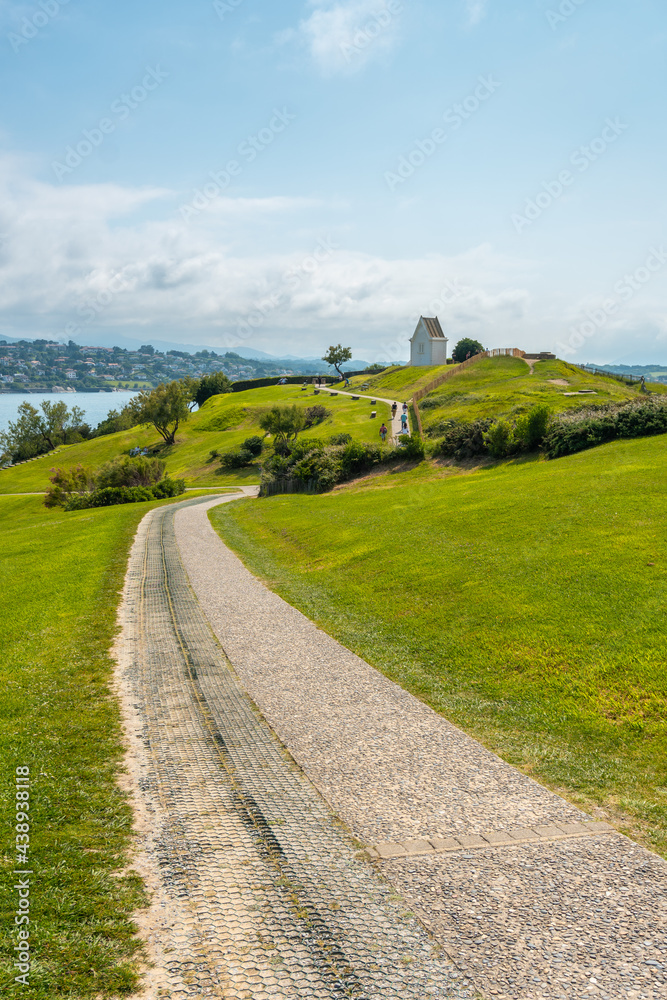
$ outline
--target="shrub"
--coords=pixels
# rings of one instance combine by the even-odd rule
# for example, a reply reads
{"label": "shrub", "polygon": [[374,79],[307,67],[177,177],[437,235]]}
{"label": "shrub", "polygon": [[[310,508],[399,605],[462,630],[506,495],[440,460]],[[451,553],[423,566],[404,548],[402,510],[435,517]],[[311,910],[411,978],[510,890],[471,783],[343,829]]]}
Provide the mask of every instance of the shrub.
{"label": "shrub", "polygon": [[254,436],[246,439],[243,443],[241,447],[255,457],[259,456],[261,454],[263,447],[263,439],[258,436]]}
{"label": "shrub", "polygon": [[340,433],[332,435],[329,439],[329,443],[335,446],[339,446],[348,444],[349,442],[353,440],[351,435],[347,433]]}
{"label": "shrub", "polygon": [[408,437],[404,436],[399,439],[399,444],[398,453],[407,458],[422,461],[425,456],[425,447],[422,438],[416,433]]}
{"label": "shrub", "polygon": [[491,426],[492,421],[488,419],[482,419],[469,423],[461,423],[454,421],[441,422],[438,429],[445,434],[436,446],[435,453],[448,457],[452,457],[460,461],[488,454],[488,448],[484,436]]}
{"label": "shrub", "polygon": [[185,492],[185,479],[171,479],[167,477],[151,488],[151,492],[156,499],[162,499],[174,497],[180,495]]}
{"label": "shrub", "polygon": [[630,438],[667,433],[667,402],[659,397],[606,406],[594,407],[562,415],[552,423],[544,439],[545,457],[552,459],[577,452],[619,438]]}
{"label": "shrub", "polygon": [[484,440],[487,446],[489,453],[495,458],[503,458],[508,456],[512,452],[514,444],[514,437],[512,425],[507,421],[502,419],[493,422],[489,429],[484,435]]}
{"label": "shrub", "polygon": [[331,415],[331,411],[321,404],[317,404],[305,409],[305,428],[309,428],[316,424],[321,423]]}
{"label": "shrub", "polygon": [[140,455],[136,456],[124,456],[104,465],[96,474],[96,485],[98,489],[110,487],[128,487],[139,486],[150,487],[164,478],[166,468],[165,463],[153,458]]}
{"label": "shrub", "polygon": [[225,453],[220,456],[220,463],[223,469],[237,469],[246,467],[252,463],[255,456],[248,450],[242,447],[237,450]]}
{"label": "shrub", "polygon": [[535,405],[527,414],[523,415],[517,420],[514,431],[515,440],[521,450],[532,451],[541,445],[546,434],[550,418],[550,411],[547,405]]}
{"label": "shrub", "polygon": [[94,485],[94,474],[91,470],[79,465],[66,471],[60,468],[51,470],[53,474],[50,478],[51,485],[46,491],[44,505],[50,509],[59,506],[66,506],[74,496],[88,494]]}

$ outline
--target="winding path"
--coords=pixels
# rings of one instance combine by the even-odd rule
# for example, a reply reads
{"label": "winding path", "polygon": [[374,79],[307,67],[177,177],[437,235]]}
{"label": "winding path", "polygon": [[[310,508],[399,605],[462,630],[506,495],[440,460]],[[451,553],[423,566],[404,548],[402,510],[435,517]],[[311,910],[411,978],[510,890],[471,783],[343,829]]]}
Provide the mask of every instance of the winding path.
{"label": "winding path", "polygon": [[[123,608],[119,674],[131,744],[130,766],[142,841],[138,864],[153,891],[154,903],[143,922],[155,966],[146,997],[229,997],[250,1000],[270,998],[448,998],[481,996],[505,1000],[664,1000],[667,996],[667,864],[515,770],[332,639],[253,577],[213,531],[206,514],[221,498],[205,499],[154,510],[143,521],[132,552]],[[431,939],[409,912],[415,912],[435,937]]]}

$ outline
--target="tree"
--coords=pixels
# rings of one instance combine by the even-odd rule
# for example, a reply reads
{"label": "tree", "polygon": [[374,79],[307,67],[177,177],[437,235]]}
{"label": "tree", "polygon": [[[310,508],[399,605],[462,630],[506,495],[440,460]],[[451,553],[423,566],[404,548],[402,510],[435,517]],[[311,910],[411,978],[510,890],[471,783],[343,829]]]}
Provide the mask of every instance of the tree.
{"label": "tree", "polygon": [[260,418],[260,426],[265,432],[274,436],[275,440],[274,446],[278,452],[289,451],[289,443],[297,438],[298,433],[305,427],[305,415],[304,410],[294,405],[290,407],[275,406]]}
{"label": "tree", "polygon": [[221,370],[204,376],[199,381],[195,392],[193,395],[194,402],[200,407],[210,398],[215,395],[231,392],[233,384],[227,376]]}
{"label": "tree", "polygon": [[485,349],[480,342],[469,338],[463,338],[456,344],[452,356],[455,363],[460,363],[477,354],[482,353]]}
{"label": "tree", "polygon": [[41,403],[42,414],[29,403],[22,403],[18,409],[18,420],[9,423],[7,431],[0,435],[0,452],[4,462],[10,460],[14,462],[24,460],[54,449],[59,442],[65,444],[72,440],[83,427],[84,411],[74,406],[70,412],[63,401],[55,403],[47,400]]}
{"label": "tree", "polygon": [[151,355],[155,354],[155,348],[151,345],[141,345],[138,352],[144,354]]}
{"label": "tree", "polygon": [[185,387],[178,381],[167,383],[162,383],[152,390],[143,390],[129,405],[136,418],[136,422],[147,425],[153,425],[168,446],[174,444],[176,432],[181,423],[187,420],[190,414],[188,393]]}
{"label": "tree", "polygon": [[344,377],[340,366],[344,363],[351,360],[352,356],[351,348],[344,347],[340,344],[334,346],[330,346],[322,360],[331,365],[335,368],[341,378]]}

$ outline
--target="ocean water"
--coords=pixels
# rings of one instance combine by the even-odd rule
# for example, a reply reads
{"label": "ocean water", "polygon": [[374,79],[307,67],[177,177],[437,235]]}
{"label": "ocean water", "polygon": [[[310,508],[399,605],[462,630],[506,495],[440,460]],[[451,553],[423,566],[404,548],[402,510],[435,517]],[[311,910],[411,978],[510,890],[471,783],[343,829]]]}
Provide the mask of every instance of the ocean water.
{"label": "ocean water", "polygon": [[42,402],[47,399],[54,402],[61,401],[65,402],[68,407],[78,406],[86,413],[86,422],[95,427],[113,409],[120,410],[137,393],[131,392],[113,392],[87,393],[75,392],[73,393],[0,393],[0,431],[6,430],[9,422],[15,420],[21,403],[27,402],[39,410]]}

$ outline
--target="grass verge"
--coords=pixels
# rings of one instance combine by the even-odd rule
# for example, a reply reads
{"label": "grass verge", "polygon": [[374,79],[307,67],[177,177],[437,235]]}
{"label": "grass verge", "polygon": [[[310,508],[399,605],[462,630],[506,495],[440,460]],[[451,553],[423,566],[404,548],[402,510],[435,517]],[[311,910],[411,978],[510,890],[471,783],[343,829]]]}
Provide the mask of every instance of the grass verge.
{"label": "grass verge", "polygon": [[215,527],[257,575],[326,631],[511,762],[599,815],[606,815],[632,835],[667,856],[667,696],[665,614],[667,599],[667,547],[662,526],[667,515],[667,459],[663,438],[617,442],[551,463],[524,459],[461,475],[424,463],[410,472],[378,476],[328,495],[279,497],[215,509],[210,516]]}
{"label": "grass verge", "polygon": [[[136,961],[140,947],[131,914],[146,902],[140,878],[125,870],[132,825],[131,811],[116,781],[123,754],[119,708],[109,689],[113,666],[109,653],[116,630],[116,613],[130,546],[140,519],[157,503],[143,503],[69,513],[45,510],[39,497],[1,497],[0,526],[3,541],[0,565],[0,753],[3,792],[1,810],[3,891],[0,907],[0,994],[9,999],[29,995],[36,999],[117,997],[132,992],[137,983]],[[15,838],[14,775],[17,767],[29,767],[31,784],[30,835],[32,968],[29,989],[14,982],[14,916],[17,907]]]}

